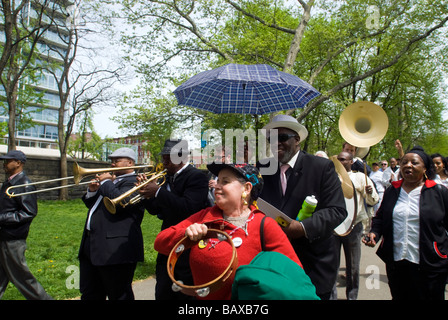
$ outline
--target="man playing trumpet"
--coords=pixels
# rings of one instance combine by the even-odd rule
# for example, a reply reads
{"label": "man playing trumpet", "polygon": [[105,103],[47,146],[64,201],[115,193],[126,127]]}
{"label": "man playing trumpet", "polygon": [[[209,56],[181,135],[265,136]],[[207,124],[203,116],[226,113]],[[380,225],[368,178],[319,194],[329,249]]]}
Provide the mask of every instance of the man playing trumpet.
{"label": "man playing trumpet", "polygon": [[113,199],[136,186],[136,174],[133,168],[128,168],[135,165],[136,158],[133,150],[129,148],[120,148],[110,155],[112,168],[123,168],[123,170],[114,171],[114,175],[108,172],[97,176],[89,185],[86,193],[82,199],[89,210],[79,251],[80,269],[80,282],[81,300],[105,300],[106,296],[110,300],[133,300],[132,282],[137,262],[142,261],[144,256],[143,245],[143,239],[141,227],[144,211],[143,205],[139,204],[123,208],[118,206],[115,214],[111,214],[104,205],[103,198],[107,197]]}
{"label": "man playing trumpet", "polygon": [[[166,140],[163,148],[161,152],[163,166],[167,173],[167,182],[160,186],[153,182],[146,184],[140,191],[141,195],[145,197],[144,203],[145,207],[150,214],[157,215],[162,221],[162,230],[175,225],[207,206],[208,182],[207,176],[198,169],[189,164],[188,158],[189,153],[187,140]],[[172,282],[168,274],[167,267],[168,256],[159,253],[157,257],[156,272],[156,285],[155,296],[156,300],[179,300],[192,298],[179,292],[172,291]],[[176,278],[184,282],[185,285],[193,284],[192,274],[189,265],[189,258],[188,254],[183,254],[180,258],[176,265]]]}

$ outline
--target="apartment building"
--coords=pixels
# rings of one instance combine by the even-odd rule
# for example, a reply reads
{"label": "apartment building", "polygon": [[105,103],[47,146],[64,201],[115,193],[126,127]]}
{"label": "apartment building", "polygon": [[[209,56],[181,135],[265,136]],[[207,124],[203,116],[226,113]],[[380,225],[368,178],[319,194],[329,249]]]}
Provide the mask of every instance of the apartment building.
{"label": "apartment building", "polygon": [[[44,70],[38,72],[38,77],[33,81],[25,77],[19,84],[20,91],[24,83],[32,87],[35,92],[37,97],[35,101],[31,100],[22,106],[18,105],[18,108],[23,108],[32,120],[34,125],[28,128],[24,129],[18,126],[15,134],[16,138],[16,144],[19,149],[38,148],[57,150],[58,146],[57,142],[58,138],[58,114],[60,107],[60,100],[56,81],[53,75]],[[69,35],[69,30],[60,26],[65,26],[66,14],[62,12],[63,8],[72,4],[72,1],[30,1],[24,6],[21,16],[22,20],[30,21],[37,18],[37,6],[41,3],[45,3],[61,10],[54,12],[52,17],[45,17],[41,20],[49,26],[52,20],[58,27],[49,27],[42,36],[36,46],[36,50],[38,54],[35,65],[42,65],[49,62],[55,65],[64,63],[60,55],[65,55],[68,47]],[[0,122],[8,122],[7,104],[4,102],[3,107],[5,110],[0,113]],[[0,99],[4,100],[5,92],[3,86],[0,86]],[[5,35],[3,30],[0,30],[0,44],[5,41]],[[0,143],[7,144],[6,138],[2,138]],[[60,76],[62,70],[57,68],[56,73]],[[37,149],[31,153],[40,153]],[[57,154],[57,152],[52,151],[51,154]],[[1,14],[0,19],[4,19]],[[57,5],[53,6],[55,2]]]}

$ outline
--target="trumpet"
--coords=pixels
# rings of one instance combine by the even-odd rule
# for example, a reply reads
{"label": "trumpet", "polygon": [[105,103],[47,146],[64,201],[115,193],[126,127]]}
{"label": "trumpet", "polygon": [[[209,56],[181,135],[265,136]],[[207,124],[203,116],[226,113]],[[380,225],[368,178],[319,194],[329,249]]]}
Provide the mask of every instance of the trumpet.
{"label": "trumpet", "polygon": [[139,202],[143,199],[143,195],[137,195],[131,198],[127,201],[124,200],[129,197],[134,193],[152,181],[161,179],[163,180],[156,182],[159,186],[163,185],[166,181],[166,169],[160,172],[155,172],[145,173],[146,176],[152,176],[140,184],[129,190],[118,197],[111,199],[108,197],[104,197],[103,202],[107,209],[111,214],[116,214],[117,204],[124,208],[129,205],[135,204]]}
{"label": "trumpet", "polygon": [[[73,165],[73,171],[74,175],[69,177],[60,178],[31,183],[12,186],[6,189],[5,194],[11,198],[16,197],[32,194],[44,192],[77,186],[91,183],[90,181],[82,182],[81,181],[84,177],[101,173],[119,171],[119,170],[134,169],[152,168],[153,171],[154,166],[150,165],[133,166],[129,167],[101,168],[97,168],[87,169],[80,166],[75,162]],[[19,193],[15,193],[10,190],[18,188],[34,185],[38,185],[50,183],[67,180],[71,180],[69,179],[74,179],[74,184],[70,184],[66,185],[48,188],[37,190]]]}

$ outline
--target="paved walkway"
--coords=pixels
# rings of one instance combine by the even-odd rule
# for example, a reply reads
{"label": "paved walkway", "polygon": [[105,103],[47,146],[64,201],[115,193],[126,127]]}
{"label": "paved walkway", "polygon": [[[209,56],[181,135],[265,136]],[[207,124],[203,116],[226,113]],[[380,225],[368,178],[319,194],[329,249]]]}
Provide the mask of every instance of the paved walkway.
{"label": "paved walkway", "polygon": [[[362,252],[360,270],[360,284],[358,300],[390,300],[391,296],[387,282],[387,278],[384,264],[375,253],[377,248],[370,248],[362,245]],[[133,287],[136,300],[154,300],[155,277],[151,277],[150,278],[134,282]],[[337,281],[338,299],[342,300],[346,300],[344,280],[341,276],[339,276]],[[344,275],[345,269],[345,260],[343,254],[341,256],[341,265],[339,275]]]}
{"label": "paved walkway", "polygon": [[[385,265],[375,253],[377,248],[372,248],[362,245],[362,251],[360,269],[360,285],[358,297],[358,300],[391,300],[390,290],[387,282],[387,278],[385,270]],[[133,283],[133,287],[136,300],[154,300],[155,284],[155,277],[151,277],[145,280],[136,281]],[[345,261],[343,253],[341,255],[341,265],[337,282],[338,300],[346,300],[345,289],[345,281],[341,275],[343,275],[345,271]],[[448,300],[448,291],[445,291],[445,299]]]}
{"label": "paved walkway", "polygon": [[[358,300],[391,300],[391,297],[384,263],[376,254],[377,247],[373,248],[368,247],[363,244],[361,246],[361,252],[360,274],[359,287]],[[345,280],[342,276],[345,272],[345,258],[342,249],[341,258],[341,264],[337,281],[338,300],[346,300],[345,285]]]}
{"label": "paved walkway", "polygon": [[155,300],[155,285],[156,281],[154,276],[144,280],[138,280],[133,283],[133,289],[136,301],[137,300]]}

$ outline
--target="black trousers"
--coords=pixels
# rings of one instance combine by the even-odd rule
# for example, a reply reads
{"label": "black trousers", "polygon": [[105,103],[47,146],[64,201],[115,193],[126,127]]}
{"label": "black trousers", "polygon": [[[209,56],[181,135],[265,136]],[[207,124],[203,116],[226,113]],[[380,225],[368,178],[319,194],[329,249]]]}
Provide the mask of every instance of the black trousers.
{"label": "black trousers", "polygon": [[46,292],[40,283],[36,279],[31,272],[28,267],[25,256],[26,246],[26,239],[20,240],[0,241],[0,299],[1,299],[7,287],[9,282],[13,283],[26,299],[31,300],[53,300]]}
{"label": "black trousers", "polygon": [[[155,300],[195,300],[195,298],[191,296],[186,295],[180,292],[176,292],[172,290],[173,283],[171,279],[168,274],[167,265],[168,257],[164,255],[159,253],[157,257],[156,270]],[[193,285],[193,280],[189,266],[189,250],[188,250],[180,256],[176,264],[174,271],[174,276],[177,281],[182,281],[186,285]]]}
{"label": "black trousers", "polygon": [[79,258],[80,262],[80,282],[81,300],[104,300],[107,298],[110,300],[135,300],[132,288],[132,283],[137,263],[130,263],[101,266],[96,266],[91,263],[90,256],[90,249],[88,245],[88,241],[86,241],[87,244]]}
{"label": "black trousers", "polygon": [[418,264],[412,263],[406,260],[402,260],[386,264],[386,271],[393,300],[445,300],[445,287],[448,274],[447,272],[433,272],[422,270],[421,269]]}

